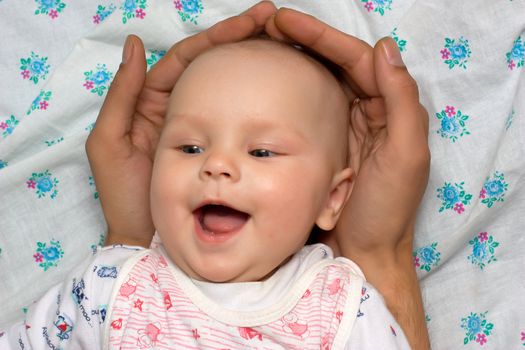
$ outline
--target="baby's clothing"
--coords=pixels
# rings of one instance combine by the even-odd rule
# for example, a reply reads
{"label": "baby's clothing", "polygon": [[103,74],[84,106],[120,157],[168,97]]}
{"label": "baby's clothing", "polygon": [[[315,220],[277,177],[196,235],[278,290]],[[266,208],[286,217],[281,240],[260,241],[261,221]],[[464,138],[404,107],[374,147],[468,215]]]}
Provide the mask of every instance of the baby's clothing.
{"label": "baby's clothing", "polygon": [[193,280],[171,262],[161,245],[152,249],[118,246],[101,248],[91,261],[71,274],[67,281],[53,288],[39,301],[29,308],[25,321],[0,334],[0,349],[97,349],[369,349],[410,349],[405,336],[387,309],[381,297],[373,287],[366,283],[360,269],[347,258],[334,258],[329,248],[321,244],[306,246],[264,282],[212,283]]}

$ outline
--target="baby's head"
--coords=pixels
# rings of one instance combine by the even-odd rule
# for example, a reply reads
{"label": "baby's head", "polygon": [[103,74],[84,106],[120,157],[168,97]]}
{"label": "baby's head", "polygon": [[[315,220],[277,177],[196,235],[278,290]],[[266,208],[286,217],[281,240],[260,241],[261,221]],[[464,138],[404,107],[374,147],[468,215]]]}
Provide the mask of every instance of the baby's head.
{"label": "baby's head", "polygon": [[158,147],[152,176],[151,201],[153,220],[169,256],[189,277],[217,282],[262,280],[304,245],[314,224],[325,230],[333,228],[348,197],[351,186],[351,170],[347,168],[348,111],[349,103],[338,81],[323,65],[295,48],[267,40],[251,40],[217,47],[202,54],[194,60],[179,79],[172,93],[165,125]]}

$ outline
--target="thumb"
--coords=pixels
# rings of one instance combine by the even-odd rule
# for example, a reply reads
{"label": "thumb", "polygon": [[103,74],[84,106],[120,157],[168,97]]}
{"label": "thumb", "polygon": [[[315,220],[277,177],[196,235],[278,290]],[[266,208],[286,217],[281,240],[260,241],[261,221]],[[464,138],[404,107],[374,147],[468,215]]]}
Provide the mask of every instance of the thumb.
{"label": "thumb", "polygon": [[144,47],[140,38],[134,35],[129,35],[125,42],[122,55],[122,62],[108,91],[108,93],[98,116],[93,132],[100,135],[105,138],[116,139],[123,137],[129,132],[137,101],[144,85],[146,73],[146,62],[145,58]]}
{"label": "thumb", "polygon": [[414,147],[426,147],[428,140],[428,115],[426,111],[419,101],[419,94],[417,84],[408,71],[403,61],[396,42],[392,39],[387,37],[380,40],[374,48],[374,62],[376,73],[377,86],[385,104],[387,129],[389,139],[394,143],[401,147],[402,151],[414,150]]}

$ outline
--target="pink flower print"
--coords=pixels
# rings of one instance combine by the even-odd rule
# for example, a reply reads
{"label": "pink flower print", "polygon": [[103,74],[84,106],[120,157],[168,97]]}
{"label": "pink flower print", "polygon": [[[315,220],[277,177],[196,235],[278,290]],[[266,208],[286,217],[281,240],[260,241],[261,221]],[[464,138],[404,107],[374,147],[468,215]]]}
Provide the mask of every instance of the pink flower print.
{"label": "pink flower print", "polygon": [[521,333],[521,341],[525,341],[525,333],[523,330]]}
{"label": "pink flower print", "polygon": [[41,101],[39,105],[41,110],[46,110],[49,105],[47,101]]}
{"label": "pink flower print", "polygon": [[440,50],[440,52],[442,55],[442,59],[448,59],[450,55],[450,51],[449,50],[445,48],[445,49]]}
{"label": "pink flower print", "polygon": [[97,13],[97,15],[93,16],[93,23],[95,24],[99,24],[100,22],[100,17]]}
{"label": "pink flower print", "polygon": [[1,123],[0,124],[0,128],[4,130],[8,128],[8,124],[4,122],[3,122]]}
{"label": "pink flower print", "polygon": [[94,87],[94,83],[91,81],[87,81],[82,85],[88,90],[92,89]]}
{"label": "pink flower print", "polygon": [[33,255],[33,256],[35,260],[35,262],[39,262],[37,263],[43,262],[43,255],[41,253],[37,253]]}
{"label": "pink flower print", "polygon": [[247,340],[254,339],[252,338],[257,338],[261,341],[262,341],[263,335],[259,332],[249,327],[238,327],[239,335],[243,338]]}
{"label": "pink flower print", "polygon": [[364,6],[367,11],[370,12],[374,10],[374,7],[372,2],[366,2]]}
{"label": "pink flower print", "polygon": [[483,242],[488,240],[488,233],[486,232],[483,232],[479,233],[478,237],[480,242]]}
{"label": "pink flower print", "polygon": [[119,294],[127,298],[134,293],[135,293],[137,286],[136,288],[136,283],[132,280],[128,280],[127,282],[123,283],[121,287],[120,286]]}
{"label": "pink flower print", "polygon": [[455,107],[451,106],[446,106],[445,111],[446,114],[450,117],[456,115]]}
{"label": "pink flower print", "polygon": [[415,267],[419,267],[421,266],[419,257],[415,256],[414,257],[413,262]]}
{"label": "pink flower print", "polygon": [[183,10],[182,9],[182,5],[180,1],[179,0],[175,0],[174,2],[175,8],[179,11]]}
{"label": "pink flower print", "polygon": [[486,191],[484,187],[480,192],[479,197],[480,198],[484,199],[486,196]]}
{"label": "pink flower print", "polygon": [[140,8],[135,11],[135,15],[137,18],[144,19],[144,18],[146,14],[141,8]]}
{"label": "pink flower print", "polygon": [[27,182],[26,180],[27,187],[30,188],[34,189],[36,185],[36,182],[32,180],[28,180]]}
{"label": "pink flower print", "polygon": [[30,75],[30,74],[29,70],[23,70],[21,73],[21,74],[24,80],[25,79],[29,79]]}
{"label": "pink flower print", "polygon": [[53,19],[57,18],[58,16],[58,12],[55,10],[53,9],[49,11],[49,16]]}
{"label": "pink flower print", "polygon": [[516,67],[516,65],[513,60],[510,60],[508,66],[509,69],[512,70]]}
{"label": "pink flower print", "polygon": [[459,214],[460,214],[465,211],[463,203],[456,203],[454,206],[453,210],[457,212]]}
{"label": "pink flower print", "polygon": [[476,339],[476,343],[477,341],[480,345],[484,345],[487,341],[486,335],[482,333],[478,333]]}

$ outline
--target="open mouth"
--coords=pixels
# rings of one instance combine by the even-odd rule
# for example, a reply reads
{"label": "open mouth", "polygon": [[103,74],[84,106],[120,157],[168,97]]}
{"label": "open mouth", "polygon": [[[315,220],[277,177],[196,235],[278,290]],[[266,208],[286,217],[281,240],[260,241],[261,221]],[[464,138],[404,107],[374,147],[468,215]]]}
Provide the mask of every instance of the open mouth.
{"label": "open mouth", "polygon": [[223,205],[208,204],[198,208],[194,213],[201,227],[206,233],[211,235],[232,233],[237,231],[244,226],[250,215],[227,206]]}

